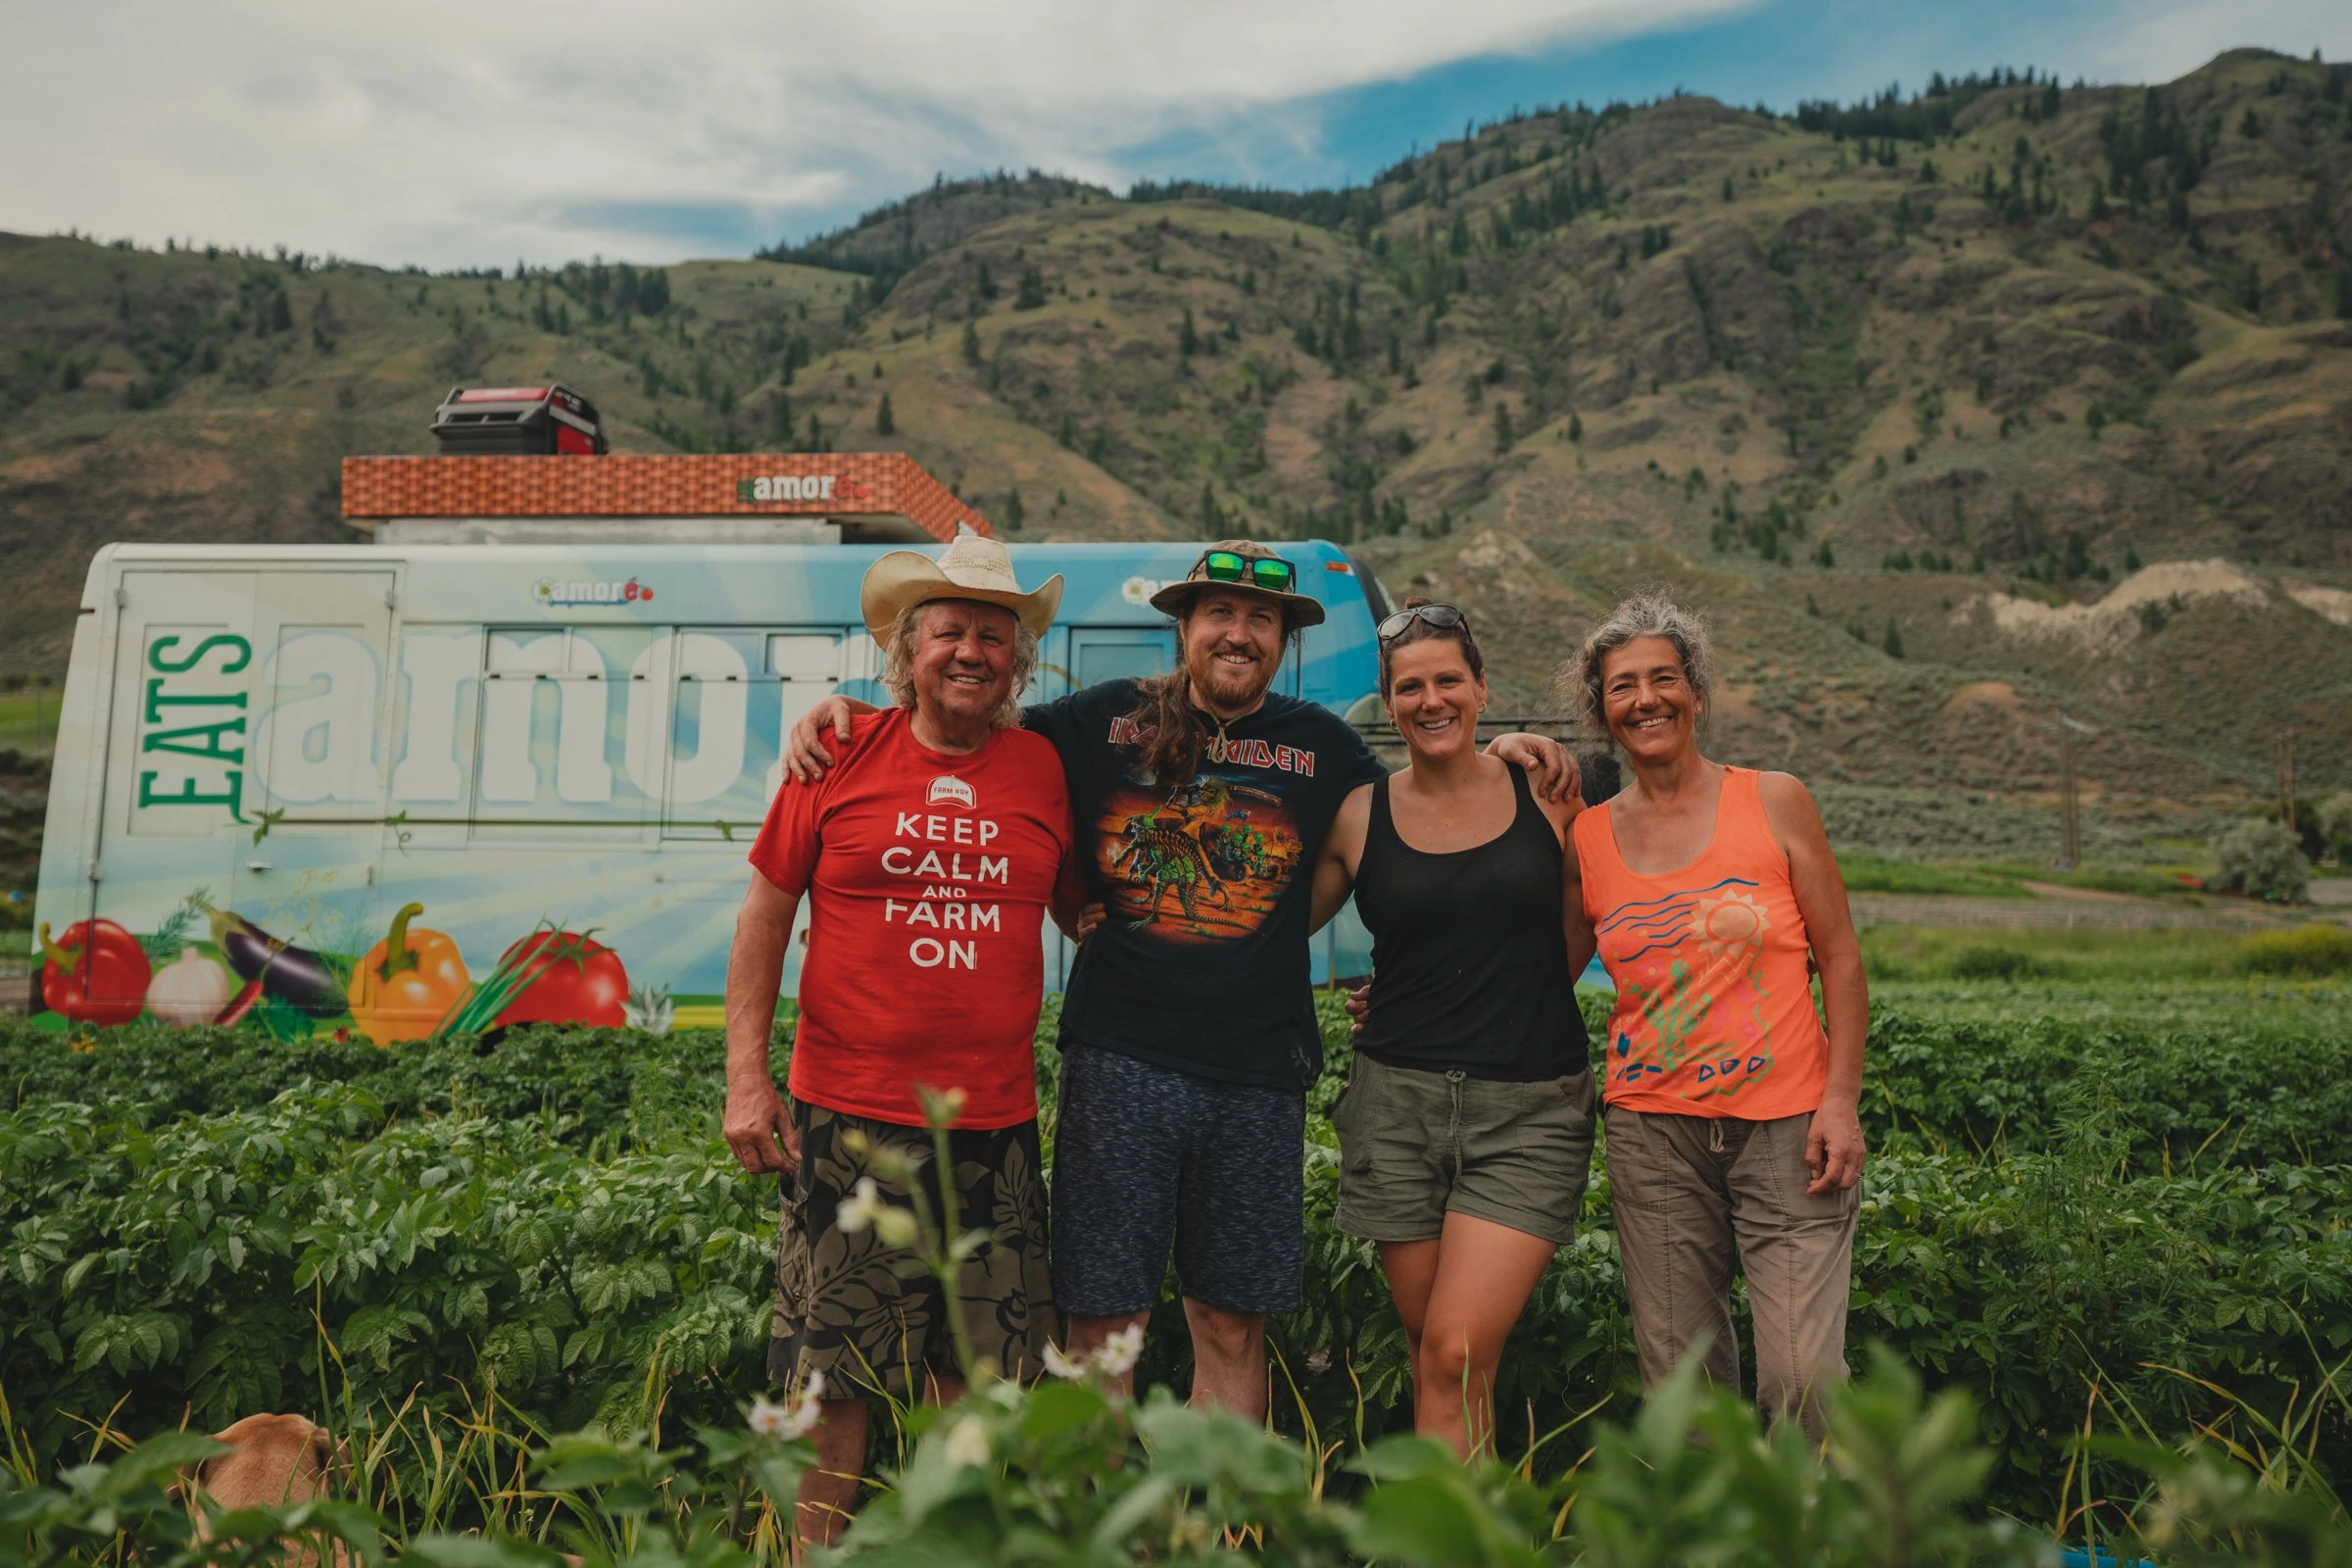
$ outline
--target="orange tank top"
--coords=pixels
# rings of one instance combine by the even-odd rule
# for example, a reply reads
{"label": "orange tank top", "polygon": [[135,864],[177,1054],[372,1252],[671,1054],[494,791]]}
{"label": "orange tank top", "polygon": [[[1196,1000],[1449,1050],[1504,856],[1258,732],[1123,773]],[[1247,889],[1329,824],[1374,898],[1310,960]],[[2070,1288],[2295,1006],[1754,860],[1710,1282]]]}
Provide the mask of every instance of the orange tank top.
{"label": "orange tank top", "polygon": [[1733,766],[1723,777],[1712,840],[1694,862],[1660,876],[1632,871],[1618,851],[1609,808],[1580,812],[1572,822],[1587,913],[1598,938],[1598,955],[1618,992],[1606,1042],[1605,1102],[1635,1110],[1765,1120],[1818,1110],[1826,1081],[1826,1038],[1811,991],[1809,943],[1787,862],[1766,821],[1756,771]]}

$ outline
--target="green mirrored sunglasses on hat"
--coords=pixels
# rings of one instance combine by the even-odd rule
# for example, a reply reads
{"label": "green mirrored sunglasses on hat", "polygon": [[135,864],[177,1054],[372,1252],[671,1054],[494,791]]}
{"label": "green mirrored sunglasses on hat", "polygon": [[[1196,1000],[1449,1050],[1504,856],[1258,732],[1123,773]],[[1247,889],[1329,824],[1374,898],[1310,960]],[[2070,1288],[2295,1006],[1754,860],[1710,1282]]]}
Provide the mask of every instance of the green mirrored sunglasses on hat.
{"label": "green mirrored sunglasses on hat", "polygon": [[1296,581],[1296,568],[1289,561],[1273,556],[1247,557],[1232,551],[1211,550],[1202,556],[1197,568],[1200,578],[1211,581],[1238,583],[1274,593],[1291,593]]}

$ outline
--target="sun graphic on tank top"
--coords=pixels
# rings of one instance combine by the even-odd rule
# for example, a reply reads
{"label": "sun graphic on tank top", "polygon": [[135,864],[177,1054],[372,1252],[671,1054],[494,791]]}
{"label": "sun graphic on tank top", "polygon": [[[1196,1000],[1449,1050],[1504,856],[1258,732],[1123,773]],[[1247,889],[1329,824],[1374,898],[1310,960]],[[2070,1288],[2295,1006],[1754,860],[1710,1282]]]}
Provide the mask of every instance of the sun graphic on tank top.
{"label": "sun graphic on tank top", "polygon": [[1699,902],[1692,930],[1703,956],[1711,962],[1738,962],[1759,954],[1770,921],[1763,906],[1745,891],[1730,890],[1715,898]]}

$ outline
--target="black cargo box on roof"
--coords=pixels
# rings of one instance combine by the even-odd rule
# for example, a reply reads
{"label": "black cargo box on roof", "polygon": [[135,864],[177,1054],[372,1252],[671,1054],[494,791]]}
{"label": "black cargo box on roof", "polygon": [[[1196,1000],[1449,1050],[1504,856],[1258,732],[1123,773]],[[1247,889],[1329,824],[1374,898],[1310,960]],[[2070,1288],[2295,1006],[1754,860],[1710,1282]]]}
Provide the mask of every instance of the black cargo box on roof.
{"label": "black cargo box on roof", "polygon": [[595,407],[580,395],[561,385],[530,387],[453,388],[437,410],[432,427],[442,456],[506,455],[604,455],[610,448]]}

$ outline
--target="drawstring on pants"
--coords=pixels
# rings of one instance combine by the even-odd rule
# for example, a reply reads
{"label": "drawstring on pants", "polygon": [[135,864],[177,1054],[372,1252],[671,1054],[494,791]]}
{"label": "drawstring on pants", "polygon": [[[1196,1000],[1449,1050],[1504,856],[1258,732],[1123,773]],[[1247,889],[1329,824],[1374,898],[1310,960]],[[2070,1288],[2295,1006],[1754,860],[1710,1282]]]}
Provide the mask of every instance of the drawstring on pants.
{"label": "drawstring on pants", "polygon": [[1727,1152],[1723,1131],[1723,1123],[1720,1117],[1710,1118],[1710,1152],[1719,1154]]}
{"label": "drawstring on pants", "polygon": [[1451,1164],[1451,1181],[1457,1185],[1461,1180],[1462,1151],[1461,1111],[1462,1107],[1462,1090],[1467,1074],[1458,1068],[1446,1071],[1449,1094],[1450,1124],[1448,1130]]}

